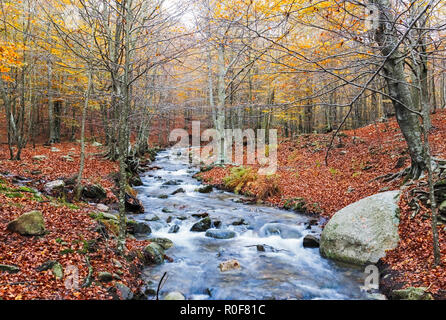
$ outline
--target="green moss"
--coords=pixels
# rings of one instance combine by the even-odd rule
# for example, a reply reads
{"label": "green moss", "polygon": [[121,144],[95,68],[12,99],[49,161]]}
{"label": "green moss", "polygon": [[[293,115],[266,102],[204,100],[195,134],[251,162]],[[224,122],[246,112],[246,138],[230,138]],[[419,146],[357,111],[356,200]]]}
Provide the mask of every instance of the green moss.
{"label": "green moss", "polygon": [[236,194],[240,192],[243,188],[253,181],[257,180],[257,175],[252,168],[246,168],[242,166],[238,167],[231,168],[230,174],[223,179],[224,183],[226,187],[232,189]]}

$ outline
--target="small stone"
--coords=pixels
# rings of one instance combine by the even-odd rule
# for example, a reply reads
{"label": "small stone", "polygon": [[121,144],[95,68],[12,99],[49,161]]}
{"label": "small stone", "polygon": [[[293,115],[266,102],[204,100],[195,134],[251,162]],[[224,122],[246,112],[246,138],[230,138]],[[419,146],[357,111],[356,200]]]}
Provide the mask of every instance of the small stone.
{"label": "small stone", "polygon": [[235,260],[231,260],[220,263],[219,267],[221,272],[225,272],[227,271],[239,269],[241,268],[240,264],[237,260],[233,259]]}
{"label": "small stone", "polygon": [[183,294],[175,291],[176,292],[171,292],[167,294],[164,298],[164,300],[185,300],[185,298]]}
{"label": "small stone", "polygon": [[47,159],[48,157],[44,155],[35,155],[37,156],[33,156],[32,159],[33,160],[42,161]]}
{"label": "small stone", "polygon": [[33,175],[38,175],[42,174],[42,171],[40,170],[32,170],[31,173]]}
{"label": "small stone", "polygon": [[63,189],[65,185],[65,182],[62,180],[55,180],[45,184],[43,188],[46,193],[50,194],[55,191],[58,190]]}
{"label": "small stone", "polygon": [[167,199],[168,197],[168,195],[164,194],[162,194],[157,197],[160,199]]}
{"label": "small stone", "polygon": [[51,150],[51,152],[60,152],[61,150],[55,147],[52,147]]}
{"label": "small stone", "polygon": [[180,229],[180,226],[175,224],[176,225],[172,225],[169,230],[168,233],[178,233]]}
{"label": "small stone", "polygon": [[238,220],[233,222],[232,225],[237,226],[244,225],[248,225],[243,218],[242,218]]}
{"label": "small stone", "polygon": [[98,280],[102,282],[109,282],[113,280],[113,276],[110,272],[106,272],[107,271],[103,272],[99,272],[98,276]]}
{"label": "small stone", "polygon": [[120,295],[120,297],[124,300],[132,300],[134,296],[134,295],[130,288],[129,288],[125,285],[119,282],[115,284],[115,286]]}

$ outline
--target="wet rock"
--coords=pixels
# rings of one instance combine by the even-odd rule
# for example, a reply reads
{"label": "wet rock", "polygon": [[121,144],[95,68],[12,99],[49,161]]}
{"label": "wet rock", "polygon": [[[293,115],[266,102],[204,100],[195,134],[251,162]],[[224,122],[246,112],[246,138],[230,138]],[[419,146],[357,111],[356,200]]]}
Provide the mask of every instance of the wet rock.
{"label": "wet rock", "polygon": [[10,231],[18,233],[22,235],[31,236],[38,236],[46,234],[45,223],[42,213],[39,211],[32,211],[22,215],[16,219],[8,223],[7,228]]}
{"label": "wet rock", "polygon": [[162,194],[157,197],[160,199],[167,199],[168,197],[168,195],[164,194]]}
{"label": "wet rock", "polygon": [[20,268],[18,266],[12,265],[0,264],[0,272],[6,272],[11,273],[11,274],[20,272]]}
{"label": "wet rock", "polygon": [[170,180],[168,181],[163,183],[164,186],[171,186],[178,185],[181,183],[178,181],[174,180]]}
{"label": "wet rock", "polygon": [[167,208],[162,208],[162,212],[165,213],[171,213],[174,212],[169,209]]}
{"label": "wet rock", "polygon": [[104,271],[98,273],[98,280],[102,282],[111,282],[113,280],[113,276],[110,272]]}
{"label": "wet rock", "polygon": [[198,188],[197,191],[200,193],[209,193],[213,191],[213,186],[211,185],[206,185],[206,186]]}
{"label": "wet rock", "polygon": [[162,247],[156,243],[153,242],[148,245],[144,248],[143,253],[144,258],[143,259],[145,264],[162,264],[164,261],[164,251]]}
{"label": "wet rock", "polygon": [[392,298],[396,300],[433,300],[433,299],[432,295],[428,292],[426,287],[409,287],[409,288],[397,290],[393,290],[392,293]]}
{"label": "wet rock", "polygon": [[306,235],[303,240],[303,247],[306,248],[318,248],[319,246],[319,239],[316,237],[312,235]]}
{"label": "wet rock", "polygon": [[249,224],[242,218],[240,219],[233,222],[232,221],[232,225],[236,226],[247,225]]}
{"label": "wet rock", "polygon": [[176,292],[171,292],[167,294],[164,298],[164,300],[185,300],[185,298],[183,294],[179,292],[175,291]]}
{"label": "wet rock", "polygon": [[204,232],[209,229],[211,228],[212,222],[210,218],[208,217],[205,218],[194,224],[190,230],[190,231],[197,232]]}
{"label": "wet rock", "polygon": [[234,231],[230,230],[212,229],[208,229],[206,232],[205,236],[208,237],[216,239],[230,239],[236,237],[236,233]]}
{"label": "wet rock", "polygon": [[298,239],[302,237],[301,230],[296,227],[293,226],[280,223],[266,223],[259,231],[260,235],[266,237],[264,236],[279,235],[281,238],[286,239]]}
{"label": "wet rock", "polygon": [[88,185],[83,187],[82,191],[82,195],[83,197],[92,201],[97,202],[106,198],[106,192],[103,187],[97,184],[95,185]]}
{"label": "wet rock", "polygon": [[209,214],[207,213],[195,213],[197,214],[192,214],[192,217],[199,218],[204,218],[209,216]]}
{"label": "wet rock", "polygon": [[172,225],[169,230],[168,233],[178,233],[180,229],[180,226],[175,224],[176,225]]}
{"label": "wet rock", "polygon": [[173,194],[170,195],[175,195],[179,193],[185,193],[185,190],[182,188],[180,188],[178,189],[171,193]]}
{"label": "wet rock", "polygon": [[148,239],[152,242],[157,244],[162,248],[165,250],[167,250],[173,246],[174,245],[172,241],[166,238],[151,238],[153,239]]}
{"label": "wet rock", "polygon": [[127,211],[138,214],[143,213],[144,213],[144,207],[141,201],[135,197],[127,193],[125,195],[125,207]]}
{"label": "wet rock", "polygon": [[146,222],[134,221],[127,221],[127,230],[129,233],[134,235],[139,234],[150,234],[152,231],[149,224],[145,223]]}
{"label": "wet rock", "polygon": [[386,251],[395,248],[398,244],[399,239],[398,230],[399,221],[398,216],[399,209],[398,202],[400,191],[388,191],[390,192],[381,193],[365,198],[354,203],[337,212],[329,221],[322,232],[320,242],[320,252],[325,257],[344,262],[361,265],[369,263],[377,263],[379,259],[385,256]]}
{"label": "wet rock", "polygon": [[159,217],[155,215],[156,216],[154,216],[150,218],[145,218],[146,221],[154,222],[155,221],[159,221],[160,219]]}
{"label": "wet rock", "polygon": [[63,180],[55,180],[47,183],[43,186],[44,192],[51,195],[64,189],[65,183]]}
{"label": "wet rock", "polygon": [[222,226],[222,222],[219,220],[214,220],[212,223],[213,227],[218,229],[219,228]]}
{"label": "wet rock", "polygon": [[227,271],[240,269],[241,267],[240,263],[237,260],[233,259],[235,260],[231,260],[220,263],[219,267],[221,272],[225,272]]}
{"label": "wet rock", "polygon": [[170,215],[166,220],[167,223],[171,223],[173,219],[172,215],[171,217]]}

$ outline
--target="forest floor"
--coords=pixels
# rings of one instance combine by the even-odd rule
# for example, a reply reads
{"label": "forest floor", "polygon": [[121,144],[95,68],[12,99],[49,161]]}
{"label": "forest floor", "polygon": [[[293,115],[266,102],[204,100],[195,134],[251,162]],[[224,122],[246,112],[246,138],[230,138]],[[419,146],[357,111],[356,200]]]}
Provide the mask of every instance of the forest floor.
{"label": "forest floor", "polygon": [[[0,272],[0,299],[112,299],[110,288],[119,281],[136,292],[142,284],[139,276],[141,266],[115,253],[116,242],[110,238],[97,241],[94,251],[90,252],[85,246],[88,241],[100,238],[100,234],[95,230],[96,221],[89,216],[97,208],[82,202],[71,204],[59,199],[36,194],[17,185],[21,178],[30,178],[38,190],[45,183],[52,180],[71,177],[78,172],[80,148],[79,143],[61,143],[52,145],[59,150],[55,152],[45,146],[27,147],[23,152],[21,161],[10,161],[7,145],[0,146],[0,247],[0,264],[17,265],[21,271],[17,273]],[[266,203],[281,207],[290,199],[304,198],[307,211],[315,212],[328,219],[338,210],[365,197],[382,191],[396,189],[402,184],[402,180],[384,182],[376,177],[399,171],[410,163],[405,142],[395,120],[374,124],[360,129],[342,132],[340,139],[336,139],[328,159],[328,167],[324,162],[327,144],[331,138],[330,134],[302,135],[293,140],[282,140],[278,147],[278,168],[275,182],[281,192],[265,199]],[[422,206],[420,213],[413,219],[407,192],[420,183],[405,188],[401,201],[400,245],[386,255],[384,262],[397,272],[395,280],[407,286],[419,286],[428,287],[435,297],[444,298],[446,285],[446,233],[444,225],[439,228],[443,265],[433,269],[432,238],[428,209]],[[99,147],[88,145],[83,184],[101,184],[107,192],[107,198],[101,202],[109,205],[117,200],[113,192],[114,183],[110,175],[118,170],[117,164],[104,159],[100,154],[103,150]],[[77,268],[81,282],[86,278],[89,270],[86,260],[87,255],[93,269],[95,279],[102,270],[119,275],[120,279],[105,283],[96,281],[89,287],[76,290],[67,289],[62,279],[56,279],[50,270],[40,272],[35,269],[50,260],[57,261],[65,267],[71,265]],[[5,230],[8,222],[31,210],[42,210],[49,233],[42,237],[25,237]],[[430,136],[434,157],[446,158],[446,112],[439,112],[433,116],[434,128]],[[222,185],[224,177],[230,173],[230,168],[215,167],[201,175],[205,182],[215,185]],[[128,238],[127,243],[127,252],[134,252],[147,245],[148,241],[138,241]],[[256,195],[262,192],[260,184],[251,184],[240,191]],[[45,160],[33,160],[34,155],[46,155]],[[73,161],[68,161],[62,157],[68,155]]]}
{"label": "forest floor", "polygon": [[[242,189],[241,193],[257,196],[264,193],[265,185],[273,183],[278,187],[279,192],[263,199],[265,203],[281,207],[291,200],[303,198],[306,205],[304,209],[310,212],[317,213],[328,219],[340,209],[365,197],[384,191],[397,189],[404,183],[402,179],[385,182],[377,177],[392,173],[397,173],[411,164],[405,141],[395,119],[387,122],[373,124],[359,129],[342,132],[341,137],[336,139],[328,159],[328,166],[325,165],[325,157],[328,144],[332,134],[302,135],[293,140],[282,140],[278,147],[278,168],[274,179],[257,183],[246,184]],[[409,200],[408,191],[423,184],[422,180],[405,187],[400,201],[401,219],[399,227],[400,242],[397,248],[388,252],[383,262],[394,271],[396,285],[427,287],[436,298],[446,298],[446,232],[444,224],[439,227],[441,252],[443,265],[433,268],[432,237],[429,209],[421,205],[421,212],[412,218],[413,211],[408,204]],[[433,115],[432,123],[434,127],[430,135],[432,154],[436,157],[446,159],[446,112],[442,111]],[[230,174],[231,168],[214,167],[213,169],[199,174],[204,182],[218,186],[224,186],[224,178]]]}
{"label": "forest floor", "polygon": [[[143,283],[139,277],[141,266],[138,262],[129,262],[124,255],[119,255],[116,251],[116,240],[102,236],[97,230],[97,222],[90,215],[97,208],[84,202],[69,203],[63,200],[36,193],[25,187],[17,185],[24,177],[32,180],[32,186],[39,190],[45,182],[72,177],[78,172],[80,157],[80,145],[76,143],[62,143],[52,145],[57,151],[51,151],[51,147],[39,146],[26,148],[23,152],[21,161],[10,161],[7,145],[0,146],[0,173],[2,174],[0,184],[0,265],[17,265],[21,270],[16,273],[0,272],[0,299],[113,299],[110,288],[119,282],[137,293]],[[117,164],[104,159],[98,155],[102,150],[96,147],[89,146],[85,149],[87,154],[83,184],[101,184],[107,192],[107,198],[101,202],[106,205],[115,202],[116,198],[112,191],[114,184],[108,175],[118,170]],[[7,231],[7,223],[32,209],[42,211],[48,233],[40,237],[28,237]],[[47,261],[58,261],[66,270],[72,270],[72,279],[78,278],[79,289],[73,290],[65,285],[67,273],[61,280],[56,278],[51,269],[44,271],[35,270]],[[87,257],[93,270],[92,278],[97,279],[100,272],[108,272],[114,275],[114,280],[109,282],[94,281],[89,287],[81,287],[89,272]],[[150,242],[137,240],[128,238],[126,244],[128,253],[142,248]],[[42,160],[32,160],[34,155],[43,155],[48,158]],[[69,154],[72,162],[61,157]]]}

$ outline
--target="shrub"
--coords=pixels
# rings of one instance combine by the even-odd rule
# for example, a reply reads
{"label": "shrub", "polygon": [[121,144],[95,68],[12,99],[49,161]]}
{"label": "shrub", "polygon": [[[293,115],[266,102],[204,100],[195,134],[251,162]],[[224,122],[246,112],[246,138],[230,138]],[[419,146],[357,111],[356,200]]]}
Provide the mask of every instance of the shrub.
{"label": "shrub", "polygon": [[279,182],[280,176],[276,174],[272,174],[274,175],[266,175],[262,176],[255,182],[256,188],[256,198],[262,200],[278,195],[282,192],[281,191],[279,187]]}
{"label": "shrub", "polygon": [[230,175],[225,177],[223,180],[226,187],[232,189],[235,193],[239,193],[243,188],[249,186],[252,182],[256,181],[258,177],[252,168],[246,168],[242,166],[240,167],[235,167],[231,169]]}

